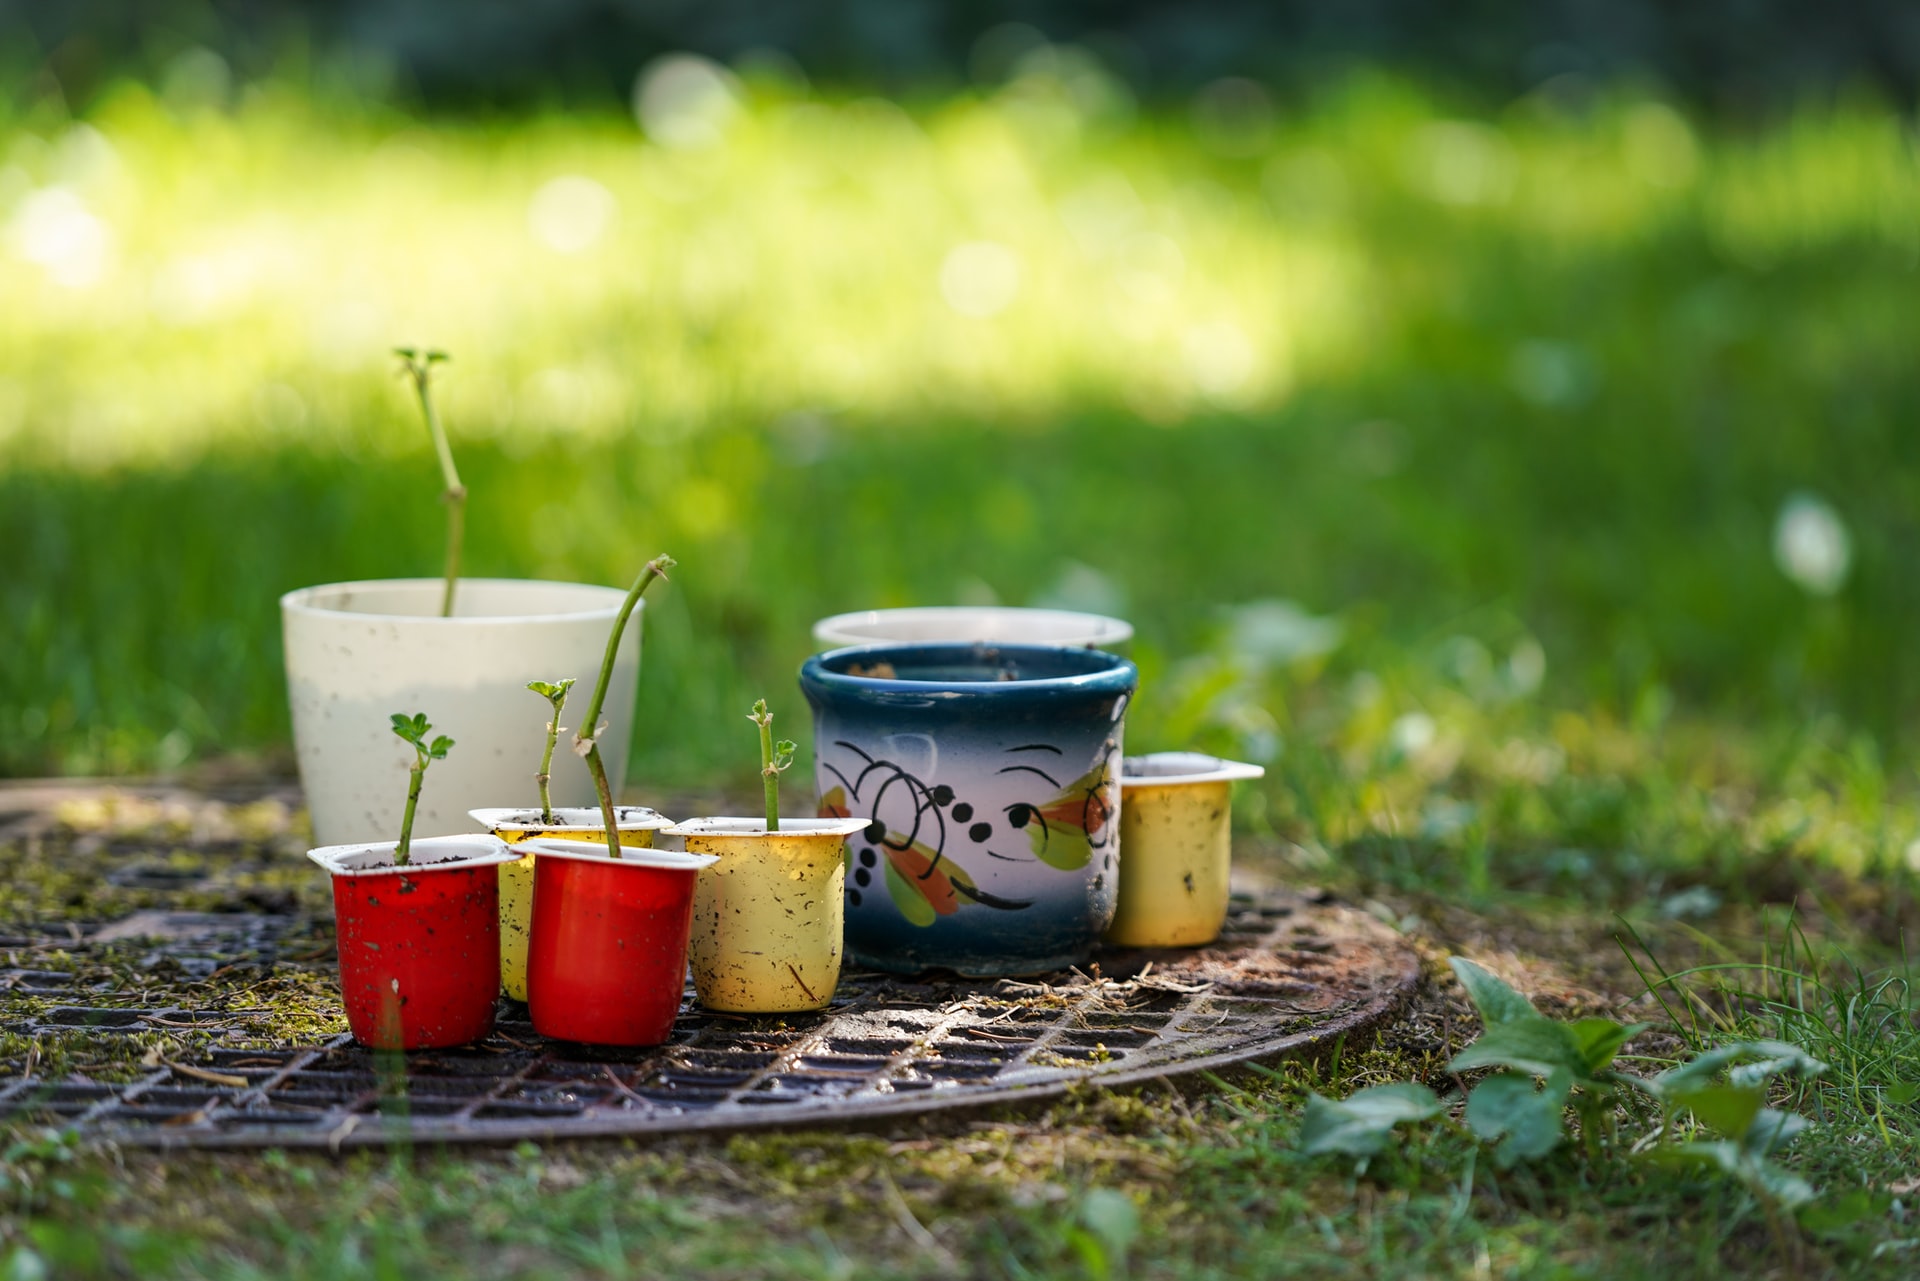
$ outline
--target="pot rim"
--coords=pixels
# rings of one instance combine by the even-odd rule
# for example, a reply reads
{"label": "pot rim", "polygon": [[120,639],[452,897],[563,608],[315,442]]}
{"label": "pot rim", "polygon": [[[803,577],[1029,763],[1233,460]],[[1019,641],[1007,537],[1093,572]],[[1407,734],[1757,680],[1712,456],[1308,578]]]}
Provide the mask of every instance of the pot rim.
{"label": "pot rim", "polygon": [[[416,838],[411,843],[411,849],[473,846],[473,852],[461,857],[426,863],[393,864],[390,859],[399,841],[367,842],[321,847],[307,851],[307,857],[335,877],[353,877],[398,874],[413,875],[432,872],[463,869],[512,861],[514,857],[504,842],[489,834],[461,834],[446,836]],[[375,866],[355,867],[347,862],[355,856],[387,853],[390,861]]]}
{"label": "pot rim", "polygon": [[[490,829],[505,828],[528,833],[586,829],[605,831],[602,813],[598,807],[554,807],[553,812],[557,821],[562,815],[585,816],[579,821],[558,821],[552,824],[510,822],[510,816],[524,814],[539,815],[539,806],[519,806],[506,808],[488,808],[468,810],[468,817]],[[672,825],[674,821],[650,807],[615,805],[616,832],[659,831]]]}
{"label": "pot rim", "polygon": [[[1170,751],[1123,757],[1120,779],[1122,789],[1211,783],[1262,778],[1266,772],[1263,766],[1224,759],[1198,752]],[[1164,772],[1138,772],[1143,766],[1147,770]]]}
{"label": "pot rim", "polygon": [[971,630],[963,625],[967,620],[990,618],[1011,623],[1053,621],[1070,633],[1076,630],[1088,639],[1056,642],[1016,642],[1021,643],[1050,643],[1076,648],[1096,648],[1127,643],[1135,636],[1132,624],[1123,619],[1082,611],[1033,607],[944,605],[861,610],[832,615],[815,621],[811,636],[819,644],[838,647],[907,643],[941,643],[930,640],[912,641],[897,637],[859,635],[858,628],[879,626],[889,623],[953,623],[955,634],[945,641],[969,642],[961,633]]}
{"label": "pot rim", "polygon": [[551,838],[531,838],[507,847],[514,859],[529,855],[602,863],[611,867],[627,867],[654,870],[696,872],[718,861],[717,856],[648,848],[623,848],[621,859],[610,859],[603,843],[568,841]]}
{"label": "pot rim", "polygon": [[[381,614],[360,610],[330,608],[314,603],[313,598],[322,592],[356,589],[443,586],[444,578],[391,578],[345,581],[298,588],[281,595],[279,602],[282,613],[324,618],[387,619],[413,623],[452,626],[516,623],[559,622],[612,619],[618,614],[628,590],[604,585],[553,580],[464,577],[459,578],[460,585],[564,587],[609,593],[609,604],[586,609],[508,614],[442,616],[435,614]],[[636,603],[636,610],[644,610],[645,600]]]}
{"label": "pot rim", "polygon": [[865,830],[872,820],[866,818],[804,818],[782,819],[779,831],[768,831],[764,818],[728,817],[705,817],[688,819],[663,830],[663,835],[682,838],[695,837],[764,837],[774,839],[789,837],[845,837]]}
{"label": "pot rim", "polygon": [[[810,700],[816,695],[847,695],[864,702],[927,704],[929,699],[947,702],[961,697],[1015,703],[1048,698],[1130,694],[1137,688],[1138,672],[1134,662],[1102,650],[1065,646],[955,642],[913,642],[843,647],[810,657],[801,665],[800,684]],[[857,676],[835,669],[837,665],[889,660],[905,665],[938,663],[990,665],[1006,660],[1034,663],[1086,663],[1087,670],[1064,675],[1010,680],[922,680]]]}

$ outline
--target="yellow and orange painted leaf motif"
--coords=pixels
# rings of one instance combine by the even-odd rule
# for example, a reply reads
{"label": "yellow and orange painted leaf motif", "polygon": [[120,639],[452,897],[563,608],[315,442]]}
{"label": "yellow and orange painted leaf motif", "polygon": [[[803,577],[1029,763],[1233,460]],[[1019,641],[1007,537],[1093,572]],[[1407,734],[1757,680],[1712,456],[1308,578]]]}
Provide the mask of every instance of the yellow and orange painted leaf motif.
{"label": "yellow and orange painted leaf motif", "polygon": [[1033,809],[1026,825],[1032,853],[1041,861],[1059,870],[1076,870],[1087,865],[1096,846],[1105,845],[1112,816],[1107,798],[1109,781],[1105,760],[1087,773],[1067,784],[1054,798]]}

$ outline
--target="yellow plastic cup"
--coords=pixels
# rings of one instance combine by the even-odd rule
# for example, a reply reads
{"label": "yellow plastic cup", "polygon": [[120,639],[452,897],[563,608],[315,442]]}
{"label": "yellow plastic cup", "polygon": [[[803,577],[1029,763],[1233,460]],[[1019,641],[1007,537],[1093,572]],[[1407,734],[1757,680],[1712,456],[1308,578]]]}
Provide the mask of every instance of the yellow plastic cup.
{"label": "yellow plastic cup", "polygon": [[[527,957],[530,938],[534,879],[534,857],[530,854],[499,866],[499,904],[502,989],[510,999],[527,1001]],[[487,827],[491,833],[512,846],[532,837],[604,843],[604,818],[599,808],[554,808],[554,824],[542,823],[542,810],[532,807],[469,810],[469,817]],[[622,847],[652,848],[656,831],[669,827],[673,821],[646,807],[617,806],[615,810],[617,836]]]}
{"label": "yellow plastic cup", "polygon": [[746,1013],[779,1013],[817,1010],[829,1004],[837,985],[843,954],[844,918],[845,838],[867,827],[868,819],[783,819],[778,832],[768,832],[762,820],[738,818],[694,819],[665,829],[665,835],[682,837],[689,852],[716,855],[719,860],[697,874],[689,959],[699,1000],[707,1009]]}
{"label": "yellow plastic cup", "polygon": [[1123,760],[1118,901],[1115,916],[1104,937],[1111,944],[1136,947],[1181,947],[1207,944],[1219,936],[1228,910],[1231,855],[1231,790],[1233,781],[1263,777],[1263,767],[1193,753],[1171,752],[1127,758]]}

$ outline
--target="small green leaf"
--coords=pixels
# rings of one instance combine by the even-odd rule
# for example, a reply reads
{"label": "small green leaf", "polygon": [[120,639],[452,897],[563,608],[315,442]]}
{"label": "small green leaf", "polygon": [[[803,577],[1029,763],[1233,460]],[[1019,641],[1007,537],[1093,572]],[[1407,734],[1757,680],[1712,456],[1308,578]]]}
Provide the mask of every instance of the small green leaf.
{"label": "small green leaf", "polygon": [[1761,1110],[1741,1139],[1743,1147],[1757,1156],[1771,1155],[1783,1148],[1809,1127],[1810,1123],[1798,1114],[1770,1108]]}
{"label": "small green leaf", "polygon": [[1102,1187],[1089,1190],[1080,1203],[1078,1216],[1082,1224],[1100,1243],[1109,1262],[1124,1260],[1139,1232],[1139,1214],[1131,1198],[1116,1189]]}
{"label": "small green leaf", "polygon": [[1609,1066],[1624,1043],[1652,1025],[1643,1022],[1624,1026],[1604,1018],[1589,1018],[1576,1021],[1569,1026],[1585,1062],[1588,1076],[1603,1070]]}
{"label": "small green leaf", "polygon": [[1662,1092],[1668,1094],[1706,1084],[1723,1068],[1728,1069],[1728,1082],[1739,1087],[1759,1085],[1782,1073],[1795,1073],[1805,1076],[1821,1075],[1827,1066],[1791,1043],[1765,1040],[1730,1043],[1702,1053],[1685,1063],[1660,1075],[1655,1082]]}
{"label": "small green leaf", "polygon": [[1484,968],[1469,960],[1456,957],[1450,961],[1451,967],[1487,1027],[1523,1019],[1542,1017],[1530,1001]]}
{"label": "small green leaf", "polygon": [[454,740],[447,736],[442,735],[435,738],[429,749],[429,754],[432,759],[444,759],[448,752],[454,745]]}
{"label": "small green leaf", "polygon": [[773,768],[777,771],[784,771],[790,767],[797,751],[797,745],[791,740],[782,740],[776,744],[774,751]]}
{"label": "small green leaf", "polygon": [[1715,1085],[1705,1085],[1696,1088],[1671,1093],[1666,1097],[1671,1105],[1689,1110],[1699,1122],[1734,1140],[1742,1140],[1765,1105],[1764,1091],[1758,1088]]}
{"label": "small green leaf", "polygon": [[1479,1139],[1495,1145],[1495,1161],[1502,1169],[1549,1154],[1560,1142],[1563,1134],[1563,1113],[1573,1084],[1569,1075],[1563,1072],[1549,1077],[1543,1089],[1537,1089],[1533,1077],[1515,1073],[1500,1073],[1483,1081],[1469,1094],[1465,1116],[1469,1127]]}
{"label": "small green leaf", "polygon": [[1828,1196],[1801,1208],[1798,1217],[1801,1226],[1811,1232],[1822,1235],[1837,1233],[1865,1220],[1885,1215],[1891,1207],[1892,1196],[1867,1188],[1858,1188],[1843,1194]]}
{"label": "small green leaf", "polygon": [[1811,1185],[1772,1162],[1755,1155],[1732,1141],[1695,1141],[1656,1151],[1655,1158],[1666,1162],[1706,1164],[1732,1176],[1759,1196],[1784,1208],[1791,1210],[1812,1200],[1815,1193]]}
{"label": "small green leaf", "polygon": [[1563,1071],[1576,1080],[1590,1080],[1585,1057],[1570,1028],[1535,1013],[1533,1017],[1492,1024],[1479,1039],[1465,1049],[1448,1064],[1447,1071],[1454,1073],[1488,1067],[1508,1068],[1546,1078]]}
{"label": "small green leaf", "polygon": [[1372,1156],[1383,1150],[1394,1128],[1400,1124],[1428,1120],[1443,1113],[1444,1106],[1431,1089],[1416,1083],[1398,1083],[1362,1089],[1344,1100],[1330,1100],[1316,1093],[1309,1096],[1302,1121],[1300,1139],[1302,1150],[1309,1154],[1341,1153],[1356,1156]]}
{"label": "small green leaf", "polygon": [[570,689],[576,682],[576,678],[567,678],[557,682],[535,681],[528,682],[526,688],[541,695],[557,705],[564,699]]}
{"label": "small green leaf", "polygon": [[1920,1098],[1920,1082],[1906,1081],[1894,1081],[1885,1086],[1882,1092],[1884,1100],[1896,1106],[1905,1106],[1914,1102],[1916,1098]]}

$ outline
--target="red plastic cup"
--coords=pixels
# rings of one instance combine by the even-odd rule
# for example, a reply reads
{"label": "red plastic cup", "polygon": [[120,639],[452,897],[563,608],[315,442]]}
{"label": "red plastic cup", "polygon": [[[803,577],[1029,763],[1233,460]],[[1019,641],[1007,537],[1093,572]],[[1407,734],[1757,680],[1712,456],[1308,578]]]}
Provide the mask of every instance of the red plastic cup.
{"label": "red plastic cup", "polygon": [[408,864],[397,868],[392,861],[397,842],[326,847],[309,851],[309,857],[332,875],[342,995],[354,1039],[375,1048],[409,1050],[440,1048],[474,1042],[492,1031],[499,983],[498,865],[515,857],[497,837],[475,835],[414,839]]}
{"label": "red plastic cup", "polygon": [[613,1046],[652,1046],[667,1041],[685,991],[695,873],[716,861],[715,857],[652,849],[624,848],[618,861],[610,858],[604,845],[558,840],[530,840],[511,847],[514,855],[535,854],[534,900],[528,963],[529,1012],[534,1028],[542,1037]]}

